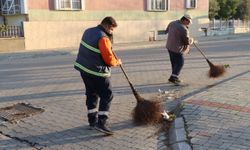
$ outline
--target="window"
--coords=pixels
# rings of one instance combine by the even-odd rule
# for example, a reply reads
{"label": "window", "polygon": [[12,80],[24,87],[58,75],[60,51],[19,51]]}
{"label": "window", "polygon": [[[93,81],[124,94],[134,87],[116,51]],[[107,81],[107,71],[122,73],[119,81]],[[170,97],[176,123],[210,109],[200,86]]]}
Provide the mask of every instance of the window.
{"label": "window", "polygon": [[147,10],[150,11],[164,11],[169,10],[169,5],[170,7],[169,2],[169,0],[147,0]]}
{"label": "window", "polygon": [[6,15],[24,14],[27,14],[28,13],[27,0],[0,0],[0,2],[1,14]]}
{"label": "window", "polygon": [[84,8],[84,0],[56,0],[54,1],[55,3],[55,9],[58,10],[83,10]]}
{"label": "window", "polygon": [[196,8],[197,6],[197,0],[186,0],[186,8]]}

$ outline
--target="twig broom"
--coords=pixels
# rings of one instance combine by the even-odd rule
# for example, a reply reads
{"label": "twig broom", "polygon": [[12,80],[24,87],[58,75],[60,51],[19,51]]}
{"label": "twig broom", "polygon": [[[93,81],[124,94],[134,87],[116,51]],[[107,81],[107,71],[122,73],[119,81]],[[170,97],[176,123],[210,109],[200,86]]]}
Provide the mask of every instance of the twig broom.
{"label": "twig broom", "polygon": [[137,92],[132,84],[129,79],[127,75],[122,66],[121,64],[120,67],[127,80],[132,91],[136,99],[136,105],[132,113],[132,115],[134,123],[139,124],[154,124],[159,123],[162,117],[161,113],[162,113],[160,102],[156,100],[147,100],[140,96],[138,92]]}
{"label": "twig broom", "polygon": [[[122,65],[120,65],[120,67],[123,73],[127,80],[132,91],[134,96],[135,96],[137,102],[136,106],[133,110],[132,115],[134,123],[139,125],[144,124],[156,124],[160,122],[162,118],[162,112],[161,108],[160,101],[156,100],[147,100],[140,96],[138,92],[136,90],[133,85],[130,81]],[[115,57],[117,56],[114,53]]]}
{"label": "twig broom", "polygon": [[209,78],[216,78],[222,76],[226,71],[224,65],[215,65],[210,61],[208,59],[205,55],[203,51],[194,43],[193,43],[194,45],[197,49],[203,56],[206,60],[209,65],[210,69],[208,73]]}

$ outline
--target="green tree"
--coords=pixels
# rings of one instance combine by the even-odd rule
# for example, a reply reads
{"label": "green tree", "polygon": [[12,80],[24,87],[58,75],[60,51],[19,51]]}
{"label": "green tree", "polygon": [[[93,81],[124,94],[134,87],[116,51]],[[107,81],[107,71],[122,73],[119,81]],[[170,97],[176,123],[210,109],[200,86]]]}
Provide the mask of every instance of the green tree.
{"label": "green tree", "polygon": [[240,19],[246,21],[248,21],[250,18],[250,0],[242,0],[238,6],[236,10],[236,13],[234,17],[236,19]]}
{"label": "green tree", "polygon": [[227,20],[233,18],[235,16],[236,12],[236,10],[240,2],[240,0],[217,0],[219,4],[220,10],[218,12],[218,18],[225,19]]}
{"label": "green tree", "polygon": [[214,17],[218,15],[218,11],[220,10],[219,4],[218,4],[217,0],[209,0],[209,18],[210,20],[216,18]]}

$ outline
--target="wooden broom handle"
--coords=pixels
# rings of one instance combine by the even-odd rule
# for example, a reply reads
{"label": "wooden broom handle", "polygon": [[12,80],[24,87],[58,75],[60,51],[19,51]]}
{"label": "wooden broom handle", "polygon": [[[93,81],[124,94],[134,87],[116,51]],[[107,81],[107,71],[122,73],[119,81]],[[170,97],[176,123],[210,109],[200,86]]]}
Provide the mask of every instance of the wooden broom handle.
{"label": "wooden broom handle", "polygon": [[[128,76],[125,71],[122,65],[122,64],[119,65],[121,69],[129,84],[134,94],[136,91],[134,87],[130,81]],[[113,55],[117,58],[116,59],[118,58],[114,51],[112,51]]]}
{"label": "wooden broom handle", "polygon": [[208,59],[205,55],[203,51],[197,46],[195,42],[193,42],[193,44],[197,49],[203,56],[207,61]]}
{"label": "wooden broom handle", "polygon": [[121,64],[119,65],[122,71],[126,78],[129,83],[130,85],[131,83],[129,79],[128,76],[125,71],[122,65]]}

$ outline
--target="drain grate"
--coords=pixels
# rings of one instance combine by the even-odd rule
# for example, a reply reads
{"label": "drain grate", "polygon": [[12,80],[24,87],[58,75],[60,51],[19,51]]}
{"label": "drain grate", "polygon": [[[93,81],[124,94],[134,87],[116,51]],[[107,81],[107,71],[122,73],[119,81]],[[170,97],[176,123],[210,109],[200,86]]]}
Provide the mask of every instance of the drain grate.
{"label": "drain grate", "polygon": [[4,120],[9,122],[14,123],[23,118],[24,118],[37,114],[44,112],[44,110],[40,108],[36,108],[28,104],[22,103],[17,103],[19,104],[14,104],[14,105],[3,108],[0,108],[0,118]]}

